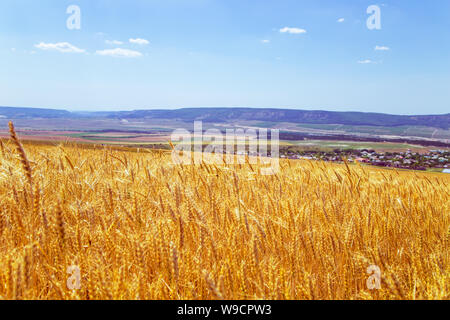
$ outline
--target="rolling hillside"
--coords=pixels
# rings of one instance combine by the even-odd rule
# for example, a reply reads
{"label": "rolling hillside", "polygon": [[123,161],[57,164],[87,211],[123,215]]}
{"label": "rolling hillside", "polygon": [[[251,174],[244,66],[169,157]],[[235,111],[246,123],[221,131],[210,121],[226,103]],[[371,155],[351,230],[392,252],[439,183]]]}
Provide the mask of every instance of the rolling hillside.
{"label": "rolling hillside", "polygon": [[70,118],[74,119],[85,118],[130,119],[166,119],[190,122],[197,120],[214,123],[224,123],[236,121],[261,121],[284,122],[308,124],[332,124],[393,127],[398,126],[422,126],[439,128],[447,130],[450,124],[450,114],[438,115],[395,115],[376,113],[348,112],[316,111],[278,109],[230,108],[187,108],[172,110],[142,110],[115,112],[85,112],[75,113],[63,110],[5,107],[0,107],[0,117],[10,119],[37,118]]}
{"label": "rolling hillside", "polygon": [[0,118],[15,119],[19,119],[42,118],[65,118],[72,117],[75,115],[65,110],[48,109],[42,108],[36,108],[14,107],[0,107]]}
{"label": "rolling hillside", "polygon": [[450,122],[450,114],[440,115],[418,115],[410,116],[375,113],[349,112],[314,111],[279,109],[226,108],[185,108],[187,109],[167,110],[141,110],[126,112],[103,113],[102,115],[111,118],[121,118],[130,119],[137,118],[176,119],[187,121],[202,120],[206,122],[212,122],[219,123],[223,122],[240,121],[265,121],[316,124],[332,124],[355,125],[382,126],[400,126],[404,125],[419,126],[427,126],[448,129]]}

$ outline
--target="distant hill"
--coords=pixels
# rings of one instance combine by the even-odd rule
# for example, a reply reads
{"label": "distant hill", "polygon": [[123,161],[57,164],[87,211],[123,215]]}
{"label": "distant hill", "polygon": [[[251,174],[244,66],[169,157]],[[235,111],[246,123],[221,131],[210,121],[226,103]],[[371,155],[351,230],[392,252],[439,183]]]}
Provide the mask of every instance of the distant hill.
{"label": "distant hill", "polygon": [[255,120],[259,121],[286,122],[308,124],[332,124],[355,125],[382,126],[401,126],[405,125],[414,126],[427,126],[448,129],[450,125],[450,114],[440,115],[421,115],[413,116],[384,114],[380,113],[344,112],[320,111],[291,110],[287,109],[264,109],[242,108],[186,108],[174,110],[139,110],[127,112],[115,112],[107,114],[103,113],[101,115],[111,118],[134,119],[142,118],[163,119],[178,119],[184,121],[202,120],[206,122],[224,123],[238,120],[243,121],[250,121]]}
{"label": "distant hill", "polygon": [[439,128],[448,130],[450,126],[450,114],[436,115],[394,115],[378,113],[349,112],[315,111],[267,108],[266,109],[250,108],[187,108],[172,110],[144,110],[113,112],[71,112],[63,110],[28,108],[0,107],[0,118],[16,119],[33,118],[97,118],[120,119],[168,119],[189,122],[201,119],[205,122],[222,123],[237,121],[258,121],[285,122],[307,124],[333,124],[379,126],[387,127],[402,126],[423,126]]}
{"label": "distant hill", "polygon": [[19,119],[42,118],[62,118],[73,117],[73,114],[68,111],[64,110],[60,110],[37,108],[10,107],[0,107],[0,118],[15,119]]}

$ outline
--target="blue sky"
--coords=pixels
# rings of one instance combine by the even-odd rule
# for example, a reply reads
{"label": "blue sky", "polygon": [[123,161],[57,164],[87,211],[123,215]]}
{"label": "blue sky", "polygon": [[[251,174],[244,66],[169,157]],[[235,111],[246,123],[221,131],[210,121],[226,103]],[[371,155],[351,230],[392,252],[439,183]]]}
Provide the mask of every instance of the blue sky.
{"label": "blue sky", "polygon": [[[217,107],[228,106],[273,107],[346,111],[384,112],[398,114],[450,113],[450,0],[421,1],[387,0],[380,2],[356,0],[130,0],[1,0],[0,5],[0,105],[60,108],[75,110],[117,110],[192,107]],[[70,5],[77,5],[81,10],[81,30],[70,30],[65,26],[69,15],[65,12]],[[378,5],[381,11],[381,30],[369,30],[365,24],[370,15],[366,11],[369,5]]]}

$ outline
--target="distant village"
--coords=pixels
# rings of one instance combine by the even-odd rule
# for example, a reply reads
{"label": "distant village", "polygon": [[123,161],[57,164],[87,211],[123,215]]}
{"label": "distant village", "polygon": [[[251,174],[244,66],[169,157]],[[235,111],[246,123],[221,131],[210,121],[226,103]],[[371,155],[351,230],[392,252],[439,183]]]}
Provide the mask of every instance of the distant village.
{"label": "distant village", "polygon": [[[299,160],[316,160],[321,161],[342,163],[344,159],[350,162],[357,162],[374,166],[426,171],[434,169],[441,172],[450,173],[450,150],[431,150],[427,153],[422,153],[414,152],[409,149],[404,152],[378,152],[372,149],[335,149],[331,151],[305,150],[294,150],[291,146],[285,147],[281,146],[279,152],[279,157],[284,159]],[[265,154],[261,154],[257,152],[247,150],[243,151],[241,150],[233,153],[237,155],[247,155],[253,157],[260,157],[271,156],[270,150]],[[171,148],[165,145],[160,144],[158,148]],[[225,149],[222,149],[221,153],[225,153]]]}
{"label": "distant village", "polygon": [[405,152],[378,152],[368,149],[356,150],[352,149],[342,150],[337,149],[331,152],[317,151],[300,151],[280,150],[280,158],[296,159],[319,160],[333,162],[342,162],[343,159],[354,162],[364,163],[376,166],[397,168],[404,169],[420,170],[424,171],[434,168],[439,169],[443,169],[447,172],[450,167],[450,151],[444,150],[432,150],[428,153],[422,154],[408,150]]}

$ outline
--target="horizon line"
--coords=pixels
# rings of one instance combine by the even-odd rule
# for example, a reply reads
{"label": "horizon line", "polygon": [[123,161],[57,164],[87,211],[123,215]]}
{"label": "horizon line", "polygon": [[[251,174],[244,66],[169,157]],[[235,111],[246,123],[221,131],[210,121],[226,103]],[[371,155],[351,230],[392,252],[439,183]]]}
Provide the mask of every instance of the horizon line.
{"label": "horizon line", "polygon": [[379,114],[397,116],[439,116],[450,115],[450,113],[428,114],[400,114],[380,112],[370,111],[360,111],[352,110],[342,111],[327,109],[304,109],[304,107],[267,107],[231,106],[211,107],[207,106],[187,107],[155,107],[132,109],[116,109],[114,108],[101,110],[101,109],[88,110],[80,109],[65,108],[43,107],[6,106],[0,105],[0,108],[9,108],[32,109],[38,109],[60,111],[66,111],[72,113],[101,113],[125,112],[148,111],[171,111],[191,109],[247,109],[286,110],[295,111],[318,112],[352,113],[373,114]]}

